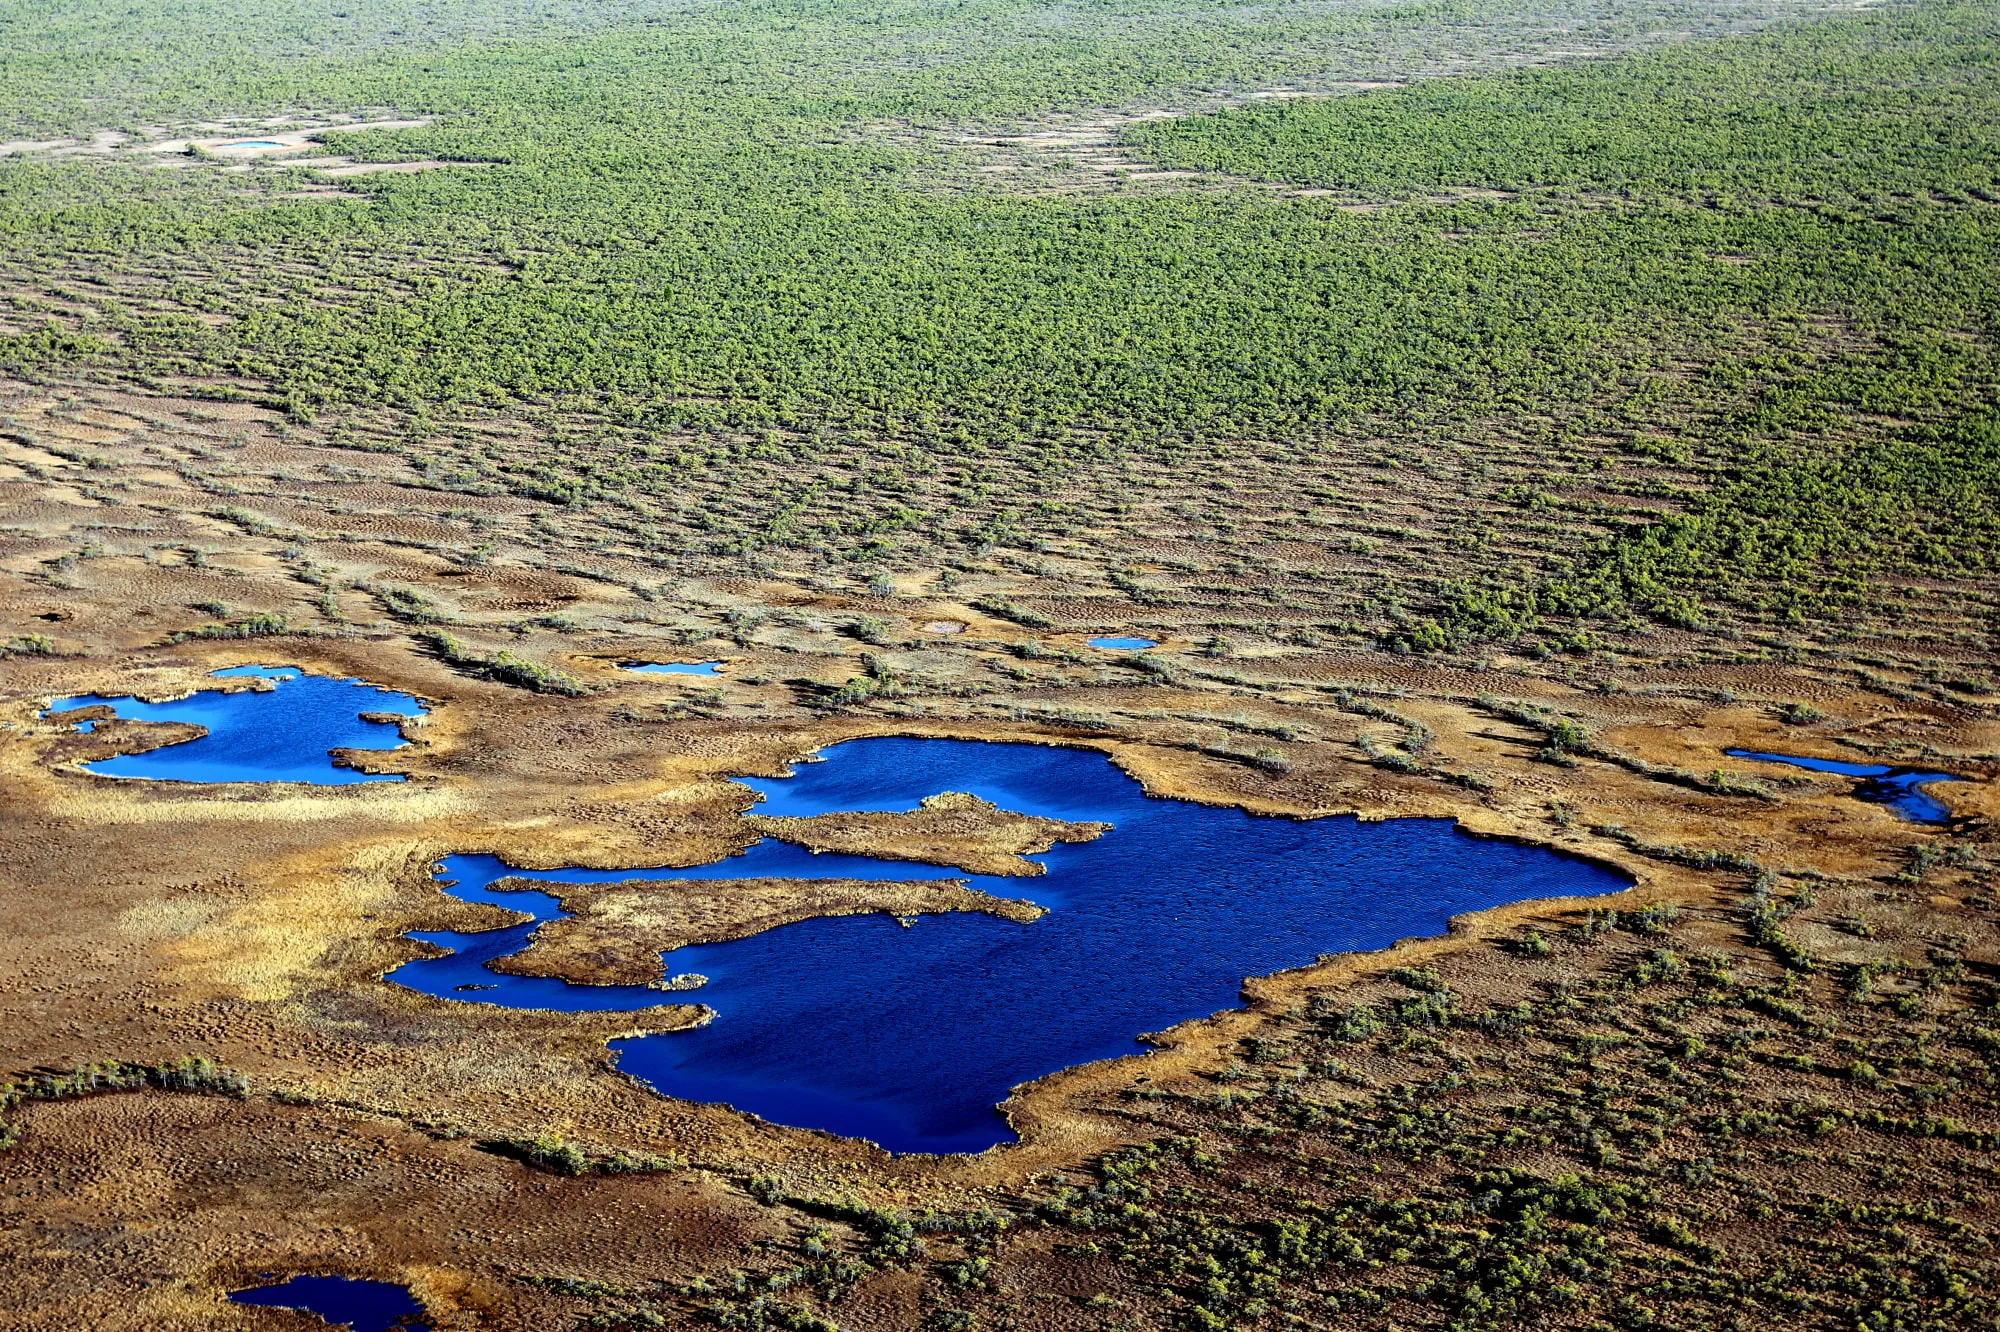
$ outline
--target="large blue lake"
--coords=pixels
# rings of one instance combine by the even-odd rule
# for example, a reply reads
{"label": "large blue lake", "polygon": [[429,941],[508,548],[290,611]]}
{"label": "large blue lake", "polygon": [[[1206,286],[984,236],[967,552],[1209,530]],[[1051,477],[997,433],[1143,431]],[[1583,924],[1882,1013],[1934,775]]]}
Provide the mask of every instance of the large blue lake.
{"label": "large blue lake", "polygon": [[327,785],[403,780],[395,774],[369,774],[335,765],[329,752],[336,749],[389,750],[405,744],[395,723],[363,720],[365,712],[417,717],[426,712],[414,697],[353,680],[305,674],[295,667],[249,666],[214,671],[216,679],[258,677],[273,682],[269,690],[201,691],[167,703],[148,703],[129,696],[82,695],[54,700],[50,713],[101,704],[110,706],[118,717],[147,722],[182,722],[204,726],[207,736],[137,754],[121,755],[83,765],[90,772],[108,776],[192,782],[280,781]]}
{"label": "large blue lake", "polygon": [[[782,779],[743,779],[769,814],[913,810],[925,796],[966,791],[1018,812],[1113,825],[1102,837],[1038,855],[1039,877],[961,876],[994,896],[1033,898],[1049,912],[1029,925],[977,913],[917,917],[909,926],[880,915],[819,919],[668,954],[669,971],[709,977],[700,990],[674,996],[649,987],[597,987],[493,973],[485,963],[525,948],[536,923],[561,915],[556,896],[538,891],[495,893],[489,885],[508,875],[555,884],[634,878],[844,877],[899,880],[962,877],[940,866],[807,851],[769,839],[717,864],[677,869],[515,871],[492,857],[450,856],[439,875],[454,895],[528,911],[534,922],[491,932],[418,934],[454,953],[404,964],[392,979],[421,992],[471,1002],[576,1011],[633,1009],[696,1000],[715,1013],[705,1027],[617,1042],[621,1068],[667,1095],[733,1105],[776,1123],[868,1138],[894,1151],[973,1152],[1013,1138],[996,1107],[1016,1085],[1075,1064],[1144,1051],[1141,1035],[1236,1005],[1244,978],[1310,963],[1320,953],[1379,949],[1405,936],[1439,934],[1453,915],[1524,899],[1609,893],[1626,886],[1614,871],[1548,850],[1473,838],[1442,820],[1278,819],[1147,795],[1096,751],[1023,744],[881,737],[837,745]],[[198,722],[210,733],[193,741],[88,765],[95,773],[157,780],[345,783],[388,779],[333,766],[329,750],[393,748],[401,737],[364,713],[422,714],[417,699],[362,683],[255,665],[216,673],[270,679],[270,690],[201,692],[169,704],[95,695],[54,700],[51,712],[101,703],[134,720]]]}
{"label": "large blue lake", "polygon": [[[1149,796],[1098,752],[1021,744],[882,737],[837,745],[784,779],[746,779],[770,814],[908,810],[939,791],[968,791],[1013,811],[1113,824],[1101,838],[1041,854],[1041,878],[965,876],[971,885],[997,896],[1033,898],[1050,912],[1030,925],[974,913],[920,917],[909,928],[880,915],[812,920],[736,941],[683,948],[667,955],[670,972],[706,974],[708,985],[686,995],[498,975],[482,964],[525,947],[532,924],[476,934],[421,934],[457,953],[404,965],[392,979],[432,995],[521,1007],[616,1011],[681,1000],[705,1003],[716,1015],[705,1027],[617,1042],[621,1068],[670,1096],[730,1104],[774,1122],[870,1139],[895,1152],[975,1152],[1014,1137],[995,1107],[1016,1085],[1071,1065],[1144,1051],[1139,1035],[1237,1005],[1244,978],[1310,963],[1321,953],[1381,948],[1405,936],[1441,934],[1453,915],[1526,899],[1617,892],[1627,881],[1608,869],[1551,851],[1471,837],[1444,820],[1281,819]],[[541,892],[493,893],[487,885],[508,874],[554,883],[638,878],[847,877],[912,880],[950,874],[933,866],[805,851],[767,840],[740,856],[696,869],[514,871],[490,857],[451,857],[440,868],[452,894],[553,917],[557,899]]]}

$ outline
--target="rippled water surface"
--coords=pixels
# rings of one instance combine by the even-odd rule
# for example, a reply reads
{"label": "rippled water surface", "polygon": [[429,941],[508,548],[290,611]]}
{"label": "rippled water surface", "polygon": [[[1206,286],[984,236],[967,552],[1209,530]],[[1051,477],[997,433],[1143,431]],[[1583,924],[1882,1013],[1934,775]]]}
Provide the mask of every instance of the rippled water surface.
{"label": "rippled water surface", "polygon": [[[838,744],[785,779],[748,779],[770,814],[912,809],[929,794],[965,790],[1014,811],[1115,825],[1095,842],[1062,845],[1039,857],[1044,877],[963,876],[981,891],[1042,902],[1050,913],[1028,925],[975,913],[920,917],[909,928],[882,916],[816,919],[732,942],[687,947],[666,955],[670,972],[706,974],[709,984],[687,996],[499,975],[482,962],[523,948],[532,925],[478,934],[423,934],[459,954],[407,964],[393,978],[431,994],[515,1006],[621,1010],[680,1000],[704,1002],[717,1014],[705,1027],[618,1042],[621,1068],[673,1097],[728,1103],[778,1123],[868,1138],[896,1151],[976,1151],[1013,1137],[995,1107],[1015,1085],[1068,1066],[1144,1050],[1139,1035],[1236,1005],[1243,978],[1309,963],[1320,953],[1379,948],[1405,936],[1440,934],[1452,915],[1522,899],[1617,892],[1626,882],[1609,870],[1550,851],[1473,838],[1438,820],[1275,819],[1146,795],[1100,753],[1032,745],[888,738]],[[909,879],[950,875],[934,866],[811,853],[766,840],[742,856],[693,870],[530,872],[530,880],[584,882],[629,878],[846,877]],[[542,893],[492,894],[485,885],[513,871],[489,857],[452,857],[442,868],[456,895],[552,916],[557,901]]]}

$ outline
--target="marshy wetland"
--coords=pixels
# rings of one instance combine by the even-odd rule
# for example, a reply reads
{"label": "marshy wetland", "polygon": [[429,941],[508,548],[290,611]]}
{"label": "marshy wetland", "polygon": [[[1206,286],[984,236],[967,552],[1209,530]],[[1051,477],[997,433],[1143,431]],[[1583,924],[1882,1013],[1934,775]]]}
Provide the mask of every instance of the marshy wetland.
{"label": "marshy wetland", "polygon": [[[892,903],[853,920],[823,916],[742,938],[694,939],[664,954],[664,972],[706,978],[695,996],[714,1016],[699,1028],[618,1042],[619,1068],[669,1096],[727,1104],[780,1123],[865,1138],[897,1152],[976,1152],[1014,1137],[994,1108],[1015,1086],[1075,1064],[1142,1052],[1139,1037],[1233,1005],[1245,977],[1308,964],[1319,954],[1379,949],[1403,937],[1441,933],[1451,916],[1526,899],[1587,897],[1627,886],[1615,873],[1539,849],[1475,840],[1439,821],[1290,820],[1147,796],[1099,753],[1041,746],[887,738],[836,745],[782,780],[748,780],[775,817],[809,819],[861,810],[905,815],[945,789],[1080,830],[1018,867],[1035,878],[974,874],[961,884],[997,902],[1026,896],[1039,911],[1023,921],[971,906],[940,915]],[[389,978],[436,995],[520,1007],[631,1009],[657,1004],[657,990],[553,984],[513,975],[481,978],[494,988],[466,994],[472,964],[512,956],[555,915],[556,899],[531,887],[589,880],[588,870],[527,872],[456,858],[441,873],[453,895],[534,912],[537,921],[490,940],[477,935],[420,935],[455,955],[410,963]],[[686,893],[702,881],[928,879],[941,871],[914,863],[810,851],[769,839],[714,865],[619,874],[624,886],[660,881],[661,895]]]}
{"label": "marshy wetland", "polygon": [[0,1288],[0,1327],[269,1332],[343,1318],[453,1332],[674,1328],[751,1332],[1496,1332],[1511,1328],[1956,1332],[2000,1319],[2000,708],[1993,627],[2000,604],[2000,20],[1991,4],[1796,0],[1113,6],[344,0],[344,4],[0,4]]}

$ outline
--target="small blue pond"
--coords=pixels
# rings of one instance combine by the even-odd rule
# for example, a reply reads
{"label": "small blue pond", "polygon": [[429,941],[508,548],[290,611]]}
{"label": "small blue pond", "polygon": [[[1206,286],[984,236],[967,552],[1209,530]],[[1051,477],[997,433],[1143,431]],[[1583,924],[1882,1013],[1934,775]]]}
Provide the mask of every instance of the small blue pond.
{"label": "small blue pond", "polygon": [[[705,1027],[617,1042],[621,1068],[670,1096],[729,1104],[777,1123],[871,1139],[892,1151],[973,1152],[1013,1138],[995,1107],[1016,1085],[1071,1065],[1144,1051],[1137,1036],[1237,1005],[1243,978],[1310,963],[1322,952],[1379,949],[1405,936],[1442,934],[1451,916],[1524,899],[1617,892],[1627,883],[1613,871],[1554,852],[1468,836],[1442,820],[1280,819],[1148,796],[1098,752],[1022,744],[883,738],[841,743],[784,779],[747,779],[771,814],[910,809],[937,792],[968,791],[1013,811],[1114,824],[1101,838],[1044,853],[1045,877],[966,876],[970,885],[996,896],[1033,898],[1050,912],[1030,925],[974,913],[919,917],[910,928],[878,915],[816,919],[726,943],[686,947],[667,955],[670,972],[706,974],[707,985],[682,997],[643,987],[592,987],[492,973],[482,964],[523,948],[534,926],[415,936],[460,951],[404,965],[393,980],[429,994],[514,1007],[619,1011],[672,1001],[703,1002],[717,1014]],[[535,871],[521,877],[552,883],[644,878],[847,877],[901,880],[950,876],[935,866],[806,851],[767,839],[740,856],[695,869]],[[453,895],[554,917],[557,899],[538,892],[493,893],[486,885],[515,872],[491,857],[457,856],[441,867]]]}
{"label": "small blue pond", "polygon": [[335,1276],[300,1275],[282,1283],[232,1292],[229,1297],[235,1303],[293,1310],[314,1314],[330,1325],[349,1327],[355,1332],[426,1332],[426,1325],[417,1319],[424,1311],[407,1288],[390,1283]]}
{"label": "small blue pond", "polygon": [[286,145],[276,141],[239,141],[216,146],[225,149],[254,148],[258,149],[273,148],[279,148]]}
{"label": "small blue pond", "polygon": [[629,663],[622,668],[637,673],[703,676],[720,676],[721,661],[710,661],[697,663]]}
{"label": "small blue pond", "polygon": [[1134,651],[1142,651],[1158,646],[1157,641],[1141,637],[1121,636],[1095,637],[1088,640],[1090,646],[1105,650]]}
{"label": "small blue pond", "polygon": [[89,772],[108,776],[192,782],[276,781],[327,785],[402,780],[394,774],[368,774],[334,765],[329,752],[335,749],[391,750],[404,744],[395,724],[361,719],[362,713],[388,713],[412,717],[426,714],[415,698],[353,680],[307,675],[296,668],[251,665],[213,672],[219,678],[259,677],[275,683],[270,690],[203,691],[173,702],[147,703],[128,696],[85,695],[54,700],[50,713],[100,704],[112,707],[118,717],[147,722],[185,722],[206,727],[207,736],[138,754],[122,755],[84,765]]}
{"label": "small blue pond", "polygon": [[1950,809],[1923,790],[1929,783],[1964,780],[1951,774],[1922,771],[1904,767],[1846,762],[1735,749],[1724,750],[1728,756],[1786,765],[1811,771],[1863,778],[1854,794],[1861,799],[1886,805],[1899,816],[1913,821],[1943,823],[1950,820]]}

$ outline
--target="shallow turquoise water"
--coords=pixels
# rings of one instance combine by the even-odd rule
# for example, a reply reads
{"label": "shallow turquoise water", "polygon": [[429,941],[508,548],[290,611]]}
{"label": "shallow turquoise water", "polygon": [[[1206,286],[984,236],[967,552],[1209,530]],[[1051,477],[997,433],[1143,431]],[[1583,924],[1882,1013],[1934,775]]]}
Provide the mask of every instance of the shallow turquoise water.
{"label": "shallow turquoise water", "polygon": [[1158,646],[1157,641],[1141,637],[1121,636],[1107,636],[1088,639],[1089,645],[1096,648],[1107,650],[1142,651]]}
{"label": "shallow turquoise water", "polygon": [[[699,1029],[616,1042],[621,1068],[670,1096],[729,1104],[774,1122],[870,1139],[894,1151],[968,1152],[1013,1139],[996,1106],[1014,1086],[1071,1065],[1144,1051],[1140,1035],[1237,1005],[1242,979],[1312,962],[1319,953],[1381,948],[1404,936],[1441,934],[1451,916],[1523,899],[1616,892],[1627,882],[1608,869],[1546,850],[1475,838],[1440,820],[1291,820],[1150,797],[1099,753],[1034,745],[886,738],[838,744],[788,778],[745,780],[765,797],[760,812],[805,815],[841,810],[907,810],[938,791],[968,791],[1014,811],[1115,825],[1095,842],[1061,845],[1034,859],[1048,867],[1044,877],[962,876],[982,892],[1039,901],[1050,913],[1030,925],[973,913],[919,917],[907,928],[880,915],[815,919],[731,942],[687,947],[665,955],[669,971],[709,976],[701,990],[677,995],[642,987],[593,987],[492,973],[483,963],[524,948],[533,924],[480,933],[431,933],[415,936],[459,951],[450,957],[406,963],[391,979],[436,996],[517,1007],[621,1011],[666,1002],[702,1002],[717,1016]],[[951,876],[935,866],[807,851],[769,840],[734,858],[691,869],[515,871],[490,856],[451,856],[440,868],[452,895],[533,912],[539,921],[559,914],[556,898],[543,892],[493,893],[487,885],[509,874],[552,884],[644,878],[849,877],[904,880]]]}
{"label": "shallow turquoise water", "polygon": [[719,676],[721,661],[711,661],[698,663],[633,663],[622,668],[637,673],[707,676]]}

